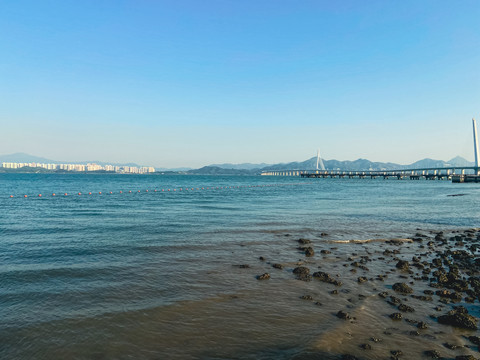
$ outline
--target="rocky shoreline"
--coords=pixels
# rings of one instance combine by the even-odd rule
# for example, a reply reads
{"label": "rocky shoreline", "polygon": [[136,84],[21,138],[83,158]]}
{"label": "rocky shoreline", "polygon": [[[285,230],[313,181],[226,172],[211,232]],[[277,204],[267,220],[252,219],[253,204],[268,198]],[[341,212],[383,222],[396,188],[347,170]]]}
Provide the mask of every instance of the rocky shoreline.
{"label": "rocky shoreline", "polygon": [[[420,231],[408,239],[373,240],[367,241],[328,241],[328,234],[322,233],[321,240],[300,238],[285,234],[292,245],[292,256],[304,256],[288,264],[278,262],[264,253],[258,259],[267,271],[256,276],[258,281],[271,281],[279,271],[291,272],[292,278],[314,285],[318,295],[307,293],[299,294],[299,301],[309,301],[321,310],[323,303],[317,299],[320,291],[336,297],[339,309],[331,313],[338,321],[335,331],[310,345],[309,349],[294,358],[299,359],[315,359],[326,358],[351,360],[356,359],[403,359],[420,358],[468,360],[479,358],[480,339],[478,329],[480,290],[480,229],[442,231]],[[246,268],[250,265],[239,265]],[[305,289],[312,289],[311,285]]]}

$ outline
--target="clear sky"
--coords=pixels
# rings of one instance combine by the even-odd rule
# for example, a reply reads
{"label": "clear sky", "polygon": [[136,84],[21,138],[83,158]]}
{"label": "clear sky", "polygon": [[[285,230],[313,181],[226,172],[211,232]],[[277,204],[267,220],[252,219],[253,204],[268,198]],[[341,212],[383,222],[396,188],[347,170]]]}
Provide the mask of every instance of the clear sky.
{"label": "clear sky", "polygon": [[81,161],[95,159],[114,162],[134,162],[162,167],[198,167],[214,163],[264,162],[269,163],[299,161],[315,156],[318,147],[325,159],[389,161],[407,164],[426,157],[447,160],[457,155],[473,160],[471,118],[475,116],[480,120],[480,1],[415,1],[181,0],[81,0],[17,0],[0,2],[0,154],[24,152],[57,160]]}

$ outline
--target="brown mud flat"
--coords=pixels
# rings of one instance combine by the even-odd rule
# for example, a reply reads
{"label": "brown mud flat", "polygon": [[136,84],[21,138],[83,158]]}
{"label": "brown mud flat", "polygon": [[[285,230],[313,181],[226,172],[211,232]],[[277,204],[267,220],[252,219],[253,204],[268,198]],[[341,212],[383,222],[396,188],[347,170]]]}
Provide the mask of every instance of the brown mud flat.
{"label": "brown mud flat", "polygon": [[475,359],[480,358],[479,350],[480,342],[478,327],[480,292],[480,231],[476,229],[447,231],[420,231],[411,238],[394,239],[344,240],[327,242],[295,237],[291,241],[297,244],[293,256],[305,256],[294,264],[280,264],[262,254],[265,263],[274,267],[268,272],[270,276],[265,282],[273,280],[279,271],[291,271],[291,277],[305,283],[305,293],[299,293],[300,301],[311,302],[312,310],[306,317],[324,309],[324,313],[331,317],[325,321],[326,331],[317,334],[303,351],[290,358],[299,359]]}

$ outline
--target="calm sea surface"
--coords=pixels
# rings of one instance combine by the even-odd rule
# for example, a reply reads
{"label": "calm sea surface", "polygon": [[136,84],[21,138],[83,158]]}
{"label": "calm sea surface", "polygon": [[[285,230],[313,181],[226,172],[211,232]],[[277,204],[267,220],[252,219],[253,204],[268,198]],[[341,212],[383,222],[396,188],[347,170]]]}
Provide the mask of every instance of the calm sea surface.
{"label": "calm sea surface", "polygon": [[[93,175],[73,174],[0,174],[0,358],[52,359],[57,358],[102,358],[195,359],[288,357],[308,342],[301,328],[291,323],[303,313],[287,301],[277,301],[274,312],[266,298],[278,299],[299,285],[294,281],[286,288],[269,284],[268,293],[259,294],[259,283],[253,276],[264,271],[257,263],[259,255],[280,262],[292,261],[291,239],[301,237],[323,241],[413,236],[420,229],[424,230],[478,227],[480,223],[480,186],[476,184],[453,184],[447,181],[424,181],[369,179],[304,179],[296,177],[168,176]],[[299,332],[298,339],[281,337],[288,329]],[[233,265],[251,264],[250,274]]]}

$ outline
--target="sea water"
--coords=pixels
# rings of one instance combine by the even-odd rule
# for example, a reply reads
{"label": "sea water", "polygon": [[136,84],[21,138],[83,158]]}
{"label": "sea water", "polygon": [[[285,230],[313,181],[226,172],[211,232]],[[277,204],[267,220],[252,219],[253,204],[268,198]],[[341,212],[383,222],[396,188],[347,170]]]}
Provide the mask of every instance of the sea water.
{"label": "sea water", "polygon": [[[264,271],[258,257],[286,264],[299,259],[301,255],[291,255],[292,241],[300,237],[314,239],[317,243],[341,240],[377,239],[413,236],[419,229],[423,231],[477,227],[480,223],[480,187],[476,184],[453,184],[448,181],[361,179],[304,179],[299,177],[73,174],[0,174],[0,358],[52,359],[57,358],[146,358],[151,359],[288,358],[311,345],[330,326],[323,314],[308,316],[292,295],[304,285],[286,272],[266,285],[260,285],[253,275]],[[251,268],[246,272],[237,265],[248,264]]]}

